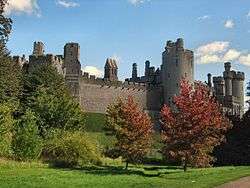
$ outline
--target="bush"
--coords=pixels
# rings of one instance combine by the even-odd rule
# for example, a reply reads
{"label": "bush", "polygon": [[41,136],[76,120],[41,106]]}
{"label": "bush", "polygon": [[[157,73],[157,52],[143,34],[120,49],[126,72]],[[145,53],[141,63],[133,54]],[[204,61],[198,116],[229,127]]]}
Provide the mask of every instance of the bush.
{"label": "bush", "polygon": [[36,118],[33,112],[29,110],[27,110],[27,111],[21,118],[18,122],[17,125],[15,132],[15,136],[13,140],[12,146],[15,159],[22,160],[30,160],[37,159],[39,156],[41,152],[42,148],[42,141],[40,137],[39,138],[39,133],[38,128],[36,122]]}
{"label": "bush", "polygon": [[57,136],[55,136],[47,142],[43,150],[42,156],[45,161],[50,163],[55,166],[60,167],[80,167],[86,165],[97,165],[101,163],[101,156],[96,144],[96,143],[92,142],[84,133],[80,132],[59,132],[59,135],[57,132]]}
{"label": "bush", "polygon": [[0,157],[10,157],[11,153],[12,134],[13,126],[15,122],[12,115],[12,110],[10,106],[6,103],[7,104],[0,104]]}

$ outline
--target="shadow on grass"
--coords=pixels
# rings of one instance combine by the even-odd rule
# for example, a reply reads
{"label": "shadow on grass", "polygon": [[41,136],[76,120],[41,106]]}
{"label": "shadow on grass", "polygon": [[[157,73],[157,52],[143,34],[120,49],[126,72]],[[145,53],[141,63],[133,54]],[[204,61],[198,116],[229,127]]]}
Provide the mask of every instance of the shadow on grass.
{"label": "shadow on grass", "polygon": [[[79,168],[66,168],[66,169],[61,167],[50,165],[51,168],[55,168],[65,170],[75,170],[80,171],[87,174],[91,174],[100,176],[113,175],[134,175],[146,177],[160,177],[163,175],[171,174],[175,173],[179,173],[182,171],[177,171],[181,168],[172,166],[165,167],[163,166],[149,166],[141,168],[135,167],[131,167],[127,169],[124,168],[124,166],[87,166]],[[167,171],[167,170],[171,170],[172,171]]]}

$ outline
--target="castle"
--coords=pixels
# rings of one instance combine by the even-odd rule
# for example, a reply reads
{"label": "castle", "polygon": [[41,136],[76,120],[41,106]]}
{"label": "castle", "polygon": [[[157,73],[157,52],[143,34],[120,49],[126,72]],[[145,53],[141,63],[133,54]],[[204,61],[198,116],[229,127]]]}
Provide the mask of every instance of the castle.
{"label": "castle", "polygon": [[[118,97],[125,98],[129,96],[133,96],[143,110],[147,112],[153,117],[158,118],[161,107],[165,104],[173,107],[173,96],[178,95],[180,91],[180,83],[183,78],[194,84],[194,55],[192,51],[184,48],[184,40],[178,38],[176,42],[168,41],[162,54],[162,63],[160,67],[156,69],[150,65],[149,61],[145,61],[145,72],[143,76],[138,76],[137,64],[132,64],[132,77],[127,79],[123,82],[118,80],[118,68],[116,60],[111,58],[107,58],[104,68],[104,78],[97,78],[93,75],[81,71],[80,56],[80,46],[76,43],[67,43],[64,48],[64,55],[44,54],[44,44],[41,42],[34,42],[33,54],[29,56],[29,60],[26,60],[25,57],[13,56],[14,61],[29,70],[37,64],[48,63],[56,67],[59,73],[63,75],[72,95],[80,104],[83,109],[88,112],[105,113],[108,105],[114,102]],[[222,77],[213,77],[213,85],[211,74],[208,74],[208,81],[206,84],[222,106],[224,112],[230,115],[238,116],[242,116],[244,112],[244,73],[232,71],[230,63],[225,63],[225,70]]]}

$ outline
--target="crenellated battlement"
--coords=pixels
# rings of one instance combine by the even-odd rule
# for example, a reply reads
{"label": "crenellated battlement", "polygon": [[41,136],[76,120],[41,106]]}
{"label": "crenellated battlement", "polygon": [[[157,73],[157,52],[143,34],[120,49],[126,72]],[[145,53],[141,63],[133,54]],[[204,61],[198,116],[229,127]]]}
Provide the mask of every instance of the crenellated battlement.
{"label": "crenellated battlement", "polygon": [[63,60],[62,56],[59,55],[47,54],[42,56],[30,55],[29,57],[29,61],[32,62],[56,62],[60,64],[63,64]]}
{"label": "crenellated battlement", "polygon": [[100,85],[103,87],[105,86],[110,87],[115,87],[123,89],[131,89],[142,90],[146,90],[147,88],[145,83],[140,83],[128,81],[123,81],[125,82],[119,81],[111,81],[107,79],[102,78],[98,78],[93,75],[89,75],[89,74],[85,72],[81,78],[81,82],[82,81],[85,83],[91,84]]}
{"label": "crenellated battlement", "polygon": [[217,76],[219,77],[213,77],[213,83],[221,84],[225,84],[225,81],[223,77],[221,76]]}
{"label": "crenellated battlement", "polygon": [[238,71],[235,76],[236,79],[244,81],[242,80],[245,80],[245,76],[244,72],[240,72]]}

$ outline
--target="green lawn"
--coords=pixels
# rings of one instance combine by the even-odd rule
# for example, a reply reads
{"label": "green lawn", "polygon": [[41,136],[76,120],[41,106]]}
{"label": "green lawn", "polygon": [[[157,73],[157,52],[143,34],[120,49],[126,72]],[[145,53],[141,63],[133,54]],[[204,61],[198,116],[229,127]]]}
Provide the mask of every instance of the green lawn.
{"label": "green lawn", "polygon": [[103,132],[103,128],[105,124],[105,114],[95,113],[87,113],[85,114],[86,116],[86,125],[85,123],[86,131],[89,132]]}
{"label": "green lawn", "polygon": [[127,187],[144,188],[156,188],[161,187],[168,188],[206,188],[215,186],[242,177],[250,175],[250,167],[228,167],[204,169],[191,169],[186,173],[176,167],[168,167],[146,166],[145,168],[141,167],[132,167],[127,171],[123,170],[122,167],[90,167],[83,169],[74,170],[66,169],[55,169],[48,167],[48,165],[37,163],[20,163],[1,160],[0,163],[0,187],[5,188],[14,187],[18,188],[41,187],[49,188],[62,187],[72,187],[111,188],[123,188]]}

